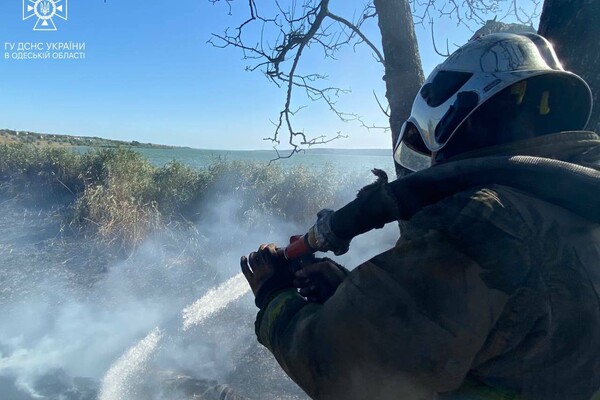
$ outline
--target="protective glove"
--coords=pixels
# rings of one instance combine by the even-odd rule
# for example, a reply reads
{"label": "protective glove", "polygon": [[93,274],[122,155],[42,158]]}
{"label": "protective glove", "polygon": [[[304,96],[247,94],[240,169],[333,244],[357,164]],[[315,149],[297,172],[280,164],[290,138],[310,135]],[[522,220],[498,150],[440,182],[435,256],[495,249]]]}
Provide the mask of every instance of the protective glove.
{"label": "protective glove", "polygon": [[345,279],[350,272],[342,266],[332,260],[327,258],[322,259],[317,259],[315,263],[303,265],[295,273],[295,277],[293,283],[295,287],[299,288],[300,295],[304,297],[310,302],[323,303],[333,295],[339,286]]}
{"label": "protective glove", "polygon": [[273,297],[280,291],[286,289],[294,287],[293,282],[294,276],[292,271],[287,265],[284,259],[277,256],[277,247],[273,244],[264,244],[259,247],[258,251],[251,253],[248,258],[243,256],[240,261],[241,269],[251,288],[255,296],[255,304],[261,310],[265,308]]}

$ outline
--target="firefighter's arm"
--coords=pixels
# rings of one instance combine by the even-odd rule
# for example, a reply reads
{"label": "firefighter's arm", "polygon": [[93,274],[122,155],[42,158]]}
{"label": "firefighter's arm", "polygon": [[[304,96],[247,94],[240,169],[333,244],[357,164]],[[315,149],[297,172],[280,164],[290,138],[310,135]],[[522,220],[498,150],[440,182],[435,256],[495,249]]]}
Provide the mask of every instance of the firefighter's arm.
{"label": "firefighter's arm", "polygon": [[404,398],[418,398],[428,392],[450,391],[460,385],[505,303],[507,295],[497,290],[489,289],[481,279],[479,266],[446,241],[442,234],[433,232],[419,240],[405,243],[369,261],[353,271],[330,299],[323,305],[307,303],[292,290],[283,292],[274,298],[259,316],[256,327],[259,340],[270,349],[286,372],[308,393],[315,398],[341,398],[361,393],[354,398],[387,398],[385,394],[408,390]]}
{"label": "firefighter's arm", "polygon": [[[451,232],[430,230],[416,238],[400,241],[397,246],[365,263],[352,272],[329,300],[322,305],[307,303],[291,289],[275,296],[258,316],[256,327],[258,338],[274,355],[290,377],[314,398],[425,398],[433,393],[453,390],[460,386],[510,295],[489,279],[499,271],[490,271],[473,260],[470,246],[459,247]],[[494,246],[515,249],[520,239],[504,227],[477,216],[479,211],[489,212],[484,203],[484,209],[465,207],[475,235],[487,235],[495,240]],[[459,216],[458,223],[466,222]],[[500,276],[509,282],[510,277]]]}

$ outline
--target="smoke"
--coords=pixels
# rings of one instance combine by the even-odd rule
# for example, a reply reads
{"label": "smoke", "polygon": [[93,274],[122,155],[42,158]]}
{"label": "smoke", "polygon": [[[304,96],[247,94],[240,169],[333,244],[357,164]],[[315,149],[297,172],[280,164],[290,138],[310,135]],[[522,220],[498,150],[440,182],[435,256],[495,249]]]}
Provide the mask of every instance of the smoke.
{"label": "smoke", "polygon": [[[77,238],[56,238],[59,226],[53,212],[24,213],[18,204],[0,202],[0,228],[14,233],[0,239],[0,399],[20,397],[7,397],[17,389],[23,399],[46,398],[119,400],[156,399],[179,399],[178,395],[158,389],[161,380],[180,381],[165,378],[165,374],[181,374],[204,382],[235,383],[246,396],[253,398],[302,398],[302,394],[281,371],[271,356],[256,344],[253,327],[256,311],[246,283],[239,273],[239,257],[257,249],[260,244],[274,242],[284,246],[291,235],[305,232],[309,226],[277,219],[255,210],[244,210],[244,200],[231,194],[209,199],[198,208],[203,217],[196,227],[197,232],[164,231],[151,238],[126,260],[115,262],[100,249]],[[349,268],[392,246],[398,235],[397,227],[392,225],[355,239],[348,254],[339,260]],[[350,201],[354,191],[352,186],[340,202]],[[41,231],[50,233],[42,238],[32,233]]]}
{"label": "smoke", "polygon": [[[59,370],[72,377],[88,377],[99,379],[118,356],[132,343],[177,310],[177,302],[162,296],[150,296],[138,297],[139,291],[126,289],[135,285],[127,280],[126,265],[119,265],[110,270],[106,280],[85,293],[88,288],[73,288],[70,283],[57,279],[37,283],[37,288],[31,288],[28,296],[15,303],[5,304],[1,308],[0,337],[0,347],[2,351],[0,362],[0,375],[13,377],[17,386],[32,397],[45,396],[36,386],[38,381],[46,375]],[[154,274],[150,268],[145,275],[151,280]],[[119,285],[109,284],[118,281]]]}

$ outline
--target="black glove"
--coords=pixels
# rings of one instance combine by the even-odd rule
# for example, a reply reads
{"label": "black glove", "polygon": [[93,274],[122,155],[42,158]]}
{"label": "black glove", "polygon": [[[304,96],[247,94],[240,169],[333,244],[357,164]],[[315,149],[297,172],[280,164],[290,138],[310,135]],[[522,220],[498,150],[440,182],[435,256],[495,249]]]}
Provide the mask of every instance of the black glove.
{"label": "black glove", "polygon": [[294,286],[300,289],[299,294],[311,302],[323,303],[333,295],[339,286],[345,279],[349,273],[347,269],[327,257],[320,259],[315,259],[315,263],[303,264],[295,273]]}
{"label": "black glove", "polygon": [[263,245],[260,246],[258,251],[250,254],[248,258],[242,257],[240,261],[242,271],[249,283],[252,290],[255,295],[255,303],[258,308],[262,310],[267,306],[270,301],[279,291],[293,287],[294,274],[287,264],[285,260],[277,256],[277,250],[275,244]]}

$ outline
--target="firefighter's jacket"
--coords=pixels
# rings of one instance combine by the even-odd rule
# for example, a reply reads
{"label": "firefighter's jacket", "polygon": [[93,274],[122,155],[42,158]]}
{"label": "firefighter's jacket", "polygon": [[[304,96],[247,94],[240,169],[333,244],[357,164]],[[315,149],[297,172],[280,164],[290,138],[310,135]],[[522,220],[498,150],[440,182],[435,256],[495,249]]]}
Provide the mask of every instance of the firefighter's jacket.
{"label": "firefighter's jacket", "polygon": [[[322,305],[307,302],[292,289],[280,292],[257,317],[256,328],[259,341],[269,349],[289,376],[312,397],[318,399],[385,399],[476,398],[460,395],[474,386],[483,386],[503,398],[589,400],[600,388],[600,224],[585,219],[574,213],[510,187],[492,185],[462,192],[423,209],[409,221],[395,247],[367,261],[353,270],[331,298]],[[485,151],[495,155],[520,154],[558,159],[600,169],[600,138],[591,132],[569,132],[546,136]]]}

